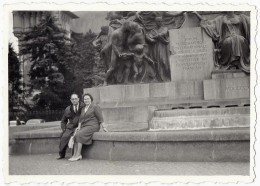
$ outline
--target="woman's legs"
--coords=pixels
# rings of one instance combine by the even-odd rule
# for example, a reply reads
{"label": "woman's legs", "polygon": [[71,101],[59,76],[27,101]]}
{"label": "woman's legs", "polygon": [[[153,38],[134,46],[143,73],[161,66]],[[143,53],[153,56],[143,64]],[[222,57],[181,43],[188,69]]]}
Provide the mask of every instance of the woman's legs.
{"label": "woman's legs", "polygon": [[74,143],[73,154],[72,158],[73,157],[74,158],[78,148],[78,143]]}
{"label": "woman's legs", "polygon": [[82,144],[83,143],[77,143],[76,155],[75,153],[74,157],[76,158],[80,156],[81,156]]}
{"label": "woman's legs", "polygon": [[75,143],[74,146],[74,151],[73,156],[68,160],[71,161],[76,161],[82,159],[81,153],[82,147],[82,143]]}

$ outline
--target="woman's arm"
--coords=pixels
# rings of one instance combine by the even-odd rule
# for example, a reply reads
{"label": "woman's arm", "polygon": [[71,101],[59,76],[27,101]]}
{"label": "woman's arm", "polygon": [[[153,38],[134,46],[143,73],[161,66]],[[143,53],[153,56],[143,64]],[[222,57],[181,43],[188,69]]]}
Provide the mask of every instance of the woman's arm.
{"label": "woman's arm", "polygon": [[104,126],[104,121],[101,108],[97,105],[93,107],[95,108],[94,109],[95,115],[97,118],[101,126],[101,130],[102,128],[106,133],[107,131],[107,130]]}
{"label": "woman's arm", "polygon": [[107,132],[109,131],[105,128],[104,123],[103,121],[100,125],[101,125],[101,130],[99,131],[103,131]]}
{"label": "woman's arm", "polygon": [[78,126],[75,130],[75,131],[79,131],[81,128],[81,123],[79,121]]}

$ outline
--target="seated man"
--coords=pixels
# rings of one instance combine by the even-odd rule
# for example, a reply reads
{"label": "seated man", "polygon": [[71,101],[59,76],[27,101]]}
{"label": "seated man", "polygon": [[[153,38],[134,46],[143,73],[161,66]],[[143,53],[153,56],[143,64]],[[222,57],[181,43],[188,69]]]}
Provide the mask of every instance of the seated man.
{"label": "seated man", "polygon": [[61,159],[65,158],[66,151],[70,138],[73,134],[78,125],[79,118],[81,113],[81,109],[85,106],[83,103],[80,103],[80,100],[78,95],[74,93],[73,93],[70,100],[72,104],[66,108],[62,117],[61,122],[61,126],[62,132],[60,140],[59,151],[59,157],[56,159]]}

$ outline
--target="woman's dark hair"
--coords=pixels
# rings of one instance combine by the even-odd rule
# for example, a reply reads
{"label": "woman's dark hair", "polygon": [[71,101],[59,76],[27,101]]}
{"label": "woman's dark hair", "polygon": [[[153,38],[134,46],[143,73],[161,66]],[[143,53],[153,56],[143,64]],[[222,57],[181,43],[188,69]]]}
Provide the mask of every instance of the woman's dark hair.
{"label": "woman's dark hair", "polygon": [[86,95],[87,97],[88,95],[93,103],[93,98],[91,94],[87,93],[85,93],[85,95],[84,93],[82,97],[84,102],[84,98]]}

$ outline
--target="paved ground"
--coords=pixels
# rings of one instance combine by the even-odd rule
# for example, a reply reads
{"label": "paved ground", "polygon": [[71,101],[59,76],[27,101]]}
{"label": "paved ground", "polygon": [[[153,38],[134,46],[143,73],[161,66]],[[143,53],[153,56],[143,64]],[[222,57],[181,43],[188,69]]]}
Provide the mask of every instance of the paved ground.
{"label": "paved ground", "polygon": [[227,162],[214,163],[210,162],[149,162],[141,161],[143,162],[129,161],[117,161],[95,160],[85,159],[75,162],[71,162],[66,159],[60,160],[56,160],[57,154],[47,154],[45,155],[22,155],[10,156],[9,163],[10,175],[249,175],[249,163],[245,163],[241,162],[237,163]]}

